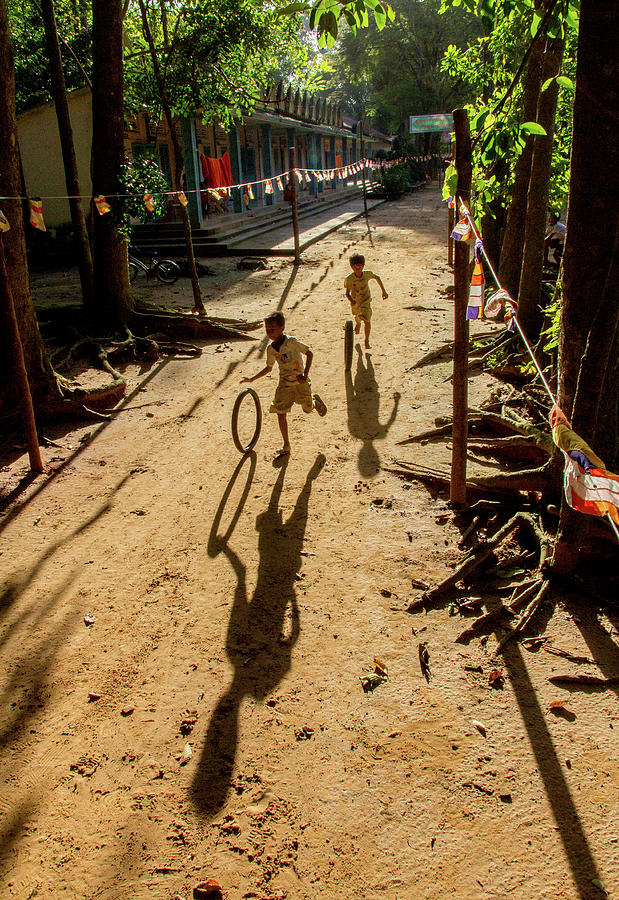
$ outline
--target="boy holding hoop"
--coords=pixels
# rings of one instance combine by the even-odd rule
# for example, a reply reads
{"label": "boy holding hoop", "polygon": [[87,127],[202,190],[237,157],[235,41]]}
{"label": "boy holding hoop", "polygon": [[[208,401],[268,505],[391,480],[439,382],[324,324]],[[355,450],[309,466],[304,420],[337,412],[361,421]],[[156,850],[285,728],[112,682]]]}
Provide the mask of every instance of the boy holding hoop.
{"label": "boy holding hoop", "polygon": [[314,355],[307,345],[284,332],[285,318],[281,312],[275,312],[265,318],[265,331],[271,342],[267,348],[267,362],[264,368],[254,376],[242,378],[241,383],[249,383],[271,372],[275,363],[279,365],[279,383],[269,411],[277,414],[283,445],[276,453],[276,457],[288,455],[290,451],[287,416],[295,402],[300,404],[304,412],[310,413],[315,409],[320,416],[324,416],[327,411],[326,405],[317,394],[312,395],[308,376]]}
{"label": "boy holding hoop", "polygon": [[378,275],[369,271],[364,271],[365,257],[360,254],[353,254],[350,258],[350,265],[352,269],[352,273],[346,277],[344,283],[346,296],[350,303],[352,312],[355,317],[355,333],[359,334],[362,321],[364,325],[365,341],[365,348],[370,349],[369,338],[371,327],[371,318],[372,314],[369,281],[373,279],[377,281],[382,291],[382,297],[384,301],[388,297],[381,279]]}

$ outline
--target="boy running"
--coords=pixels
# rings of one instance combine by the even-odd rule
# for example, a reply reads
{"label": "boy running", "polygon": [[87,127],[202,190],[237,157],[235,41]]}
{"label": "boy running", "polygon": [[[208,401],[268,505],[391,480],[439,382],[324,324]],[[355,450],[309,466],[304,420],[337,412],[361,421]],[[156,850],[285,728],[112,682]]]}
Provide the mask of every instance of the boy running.
{"label": "boy running", "polygon": [[249,383],[271,372],[275,363],[279,365],[279,383],[269,412],[277,413],[279,426],[284,445],[276,452],[276,457],[288,455],[290,451],[287,416],[294,403],[300,404],[304,412],[309,413],[315,409],[320,416],[324,416],[327,411],[326,405],[317,394],[312,395],[308,376],[314,355],[307,345],[284,332],[285,318],[281,312],[275,312],[265,318],[265,330],[271,342],[267,348],[267,362],[265,367],[253,377],[244,377],[240,383]]}
{"label": "boy running", "polygon": [[369,338],[371,327],[371,318],[372,314],[369,281],[373,279],[377,281],[382,291],[382,300],[387,299],[388,295],[379,276],[369,271],[364,271],[365,257],[359,254],[355,254],[350,257],[350,265],[353,273],[346,277],[344,283],[346,296],[350,302],[352,312],[355,317],[355,333],[359,334],[362,322],[364,323],[365,341],[365,347],[370,348]]}

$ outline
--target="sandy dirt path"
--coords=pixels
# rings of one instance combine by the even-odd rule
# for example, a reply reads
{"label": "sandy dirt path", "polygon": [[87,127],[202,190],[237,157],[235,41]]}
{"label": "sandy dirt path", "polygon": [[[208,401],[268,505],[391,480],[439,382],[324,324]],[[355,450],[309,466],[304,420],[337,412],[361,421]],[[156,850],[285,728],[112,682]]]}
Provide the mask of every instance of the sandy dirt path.
{"label": "sandy dirt path", "polygon": [[[209,311],[259,317],[280,305],[288,317],[287,329],[314,349],[313,385],[330,408],[326,417],[291,415],[293,455],[278,466],[270,457],[279,440],[275,419],[266,413],[276,380],[256,381],[267,419],[255,453],[241,459],[230,440],[230,411],[242,377],[264,366],[264,340],[207,346],[199,360],[165,360],[116,418],[2,528],[0,631],[2,710],[0,789],[2,897],[101,900],[189,900],[196,883],[214,877],[227,898],[381,900],[424,898],[598,898],[619,896],[617,707],[615,691],[568,692],[548,684],[548,675],[576,668],[565,660],[513,644],[500,664],[506,678],[503,691],[489,687],[493,643],[454,644],[463,622],[442,608],[423,617],[405,613],[413,577],[432,584],[448,574],[460,534],[445,513],[445,502],[417,484],[405,484],[381,468],[397,455],[424,456],[430,465],[448,467],[447,447],[396,448],[395,443],[450,411],[449,361],[406,373],[409,364],[452,335],[444,241],[446,215],[437,190],[431,189],[372,211],[370,232],[361,219],[312,248],[296,275],[289,264],[247,277],[235,290],[210,289]],[[343,283],[352,251],[362,251],[389,291],[388,301],[375,300],[371,352],[357,349],[349,378],[342,365]],[[546,631],[559,646],[594,657],[598,666],[617,669],[617,628],[592,614],[574,617],[566,604],[551,618]],[[387,665],[389,680],[365,694],[359,679],[374,669],[375,656]],[[417,645],[428,641],[432,679],[421,676]],[[471,382],[471,403],[480,402],[490,389],[484,377]],[[555,699],[564,699],[569,716],[548,711]]]}

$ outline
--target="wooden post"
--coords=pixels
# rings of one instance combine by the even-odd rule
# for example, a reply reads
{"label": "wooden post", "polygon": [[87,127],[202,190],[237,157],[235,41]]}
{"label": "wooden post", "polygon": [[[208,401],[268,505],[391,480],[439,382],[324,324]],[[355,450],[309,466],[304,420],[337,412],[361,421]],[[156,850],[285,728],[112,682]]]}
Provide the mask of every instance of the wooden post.
{"label": "wooden post", "polygon": [[364,214],[367,220],[368,211],[367,208],[367,200],[365,176],[365,166],[364,143],[363,126],[364,128],[364,120],[362,117],[360,121],[361,137],[360,147],[362,163],[362,186],[363,194]]}
{"label": "wooden post", "polygon": [[448,210],[448,263],[449,267],[453,268],[454,262],[454,242],[451,236],[455,222],[454,210],[450,208]]}
{"label": "wooden post", "polygon": [[[467,370],[469,329],[466,315],[469,287],[469,242],[456,241],[454,251],[454,339],[452,455],[450,491],[450,502],[457,506],[466,503],[466,477],[468,382]],[[460,200],[469,204],[472,172],[472,156],[468,115],[465,109],[457,109],[453,111],[456,148],[455,164],[458,178],[455,200],[457,213]]]}
{"label": "wooden post", "polygon": [[12,294],[8,280],[4,249],[4,242],[0,234],[0,319],[4,330],[8,337],[8,342],[13,358],[13,366],[22,412],[23,425],[28,449],[31,470],[34,474],[43,472],[44,468],[40,452],[30,389],[25,363],[22,345],[15,313]]}
{"label": "wooden post", "polygon": [[296,264],[300,261],[300,252],[299,231],[298,218],[297,195],[297,191],[295,147],[293,146],[289,148],[290,158],[290,173],[292,200],[291,204],[292,212],[292,217],[294,240],[294,258]]}

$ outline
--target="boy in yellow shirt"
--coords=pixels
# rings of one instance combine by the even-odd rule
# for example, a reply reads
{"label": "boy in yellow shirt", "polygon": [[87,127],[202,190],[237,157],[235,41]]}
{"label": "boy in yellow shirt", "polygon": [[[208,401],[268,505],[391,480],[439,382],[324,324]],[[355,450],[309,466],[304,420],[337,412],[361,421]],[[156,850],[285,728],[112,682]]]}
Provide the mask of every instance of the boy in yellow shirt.
{"label": "boy in yellow shirt", "polygon": [[371,327],[371,318],[372,314],[369,281],[373,279],[377,281],[382,291],[382,300],[387,299],[388,295],[379,276],[369,271],[364,271],[365,257],[360,254],[353,254],[350,258],[350,265],[352,269],[352,273],[346,277],[344,283],[346,296],[350,302],[352,312],[355,317],[355,333],[359,333],[363,321],[365,336],[365,347],[370,348],[369,338]]}
{"label": "boy in yellow shirt", "polygon": [[270,373],[276,362],[279,368],[279,383],[269,411],[277,414],[283,445],[276,453],[276,458],[290,454],[290,447],[287,417],[294,403],[298,403],[307,414],[315,410],[322,417],[328,410],[319,395],[311,393],[309,373],[313,358],[313,354],[309,347],[297,339],[285,333],[285,316],[280,312],[275,312],[265,318],[265,331],[271,342],[267,348],[266,366],[254,376],[241,379],[241,383],[248,383]]}

